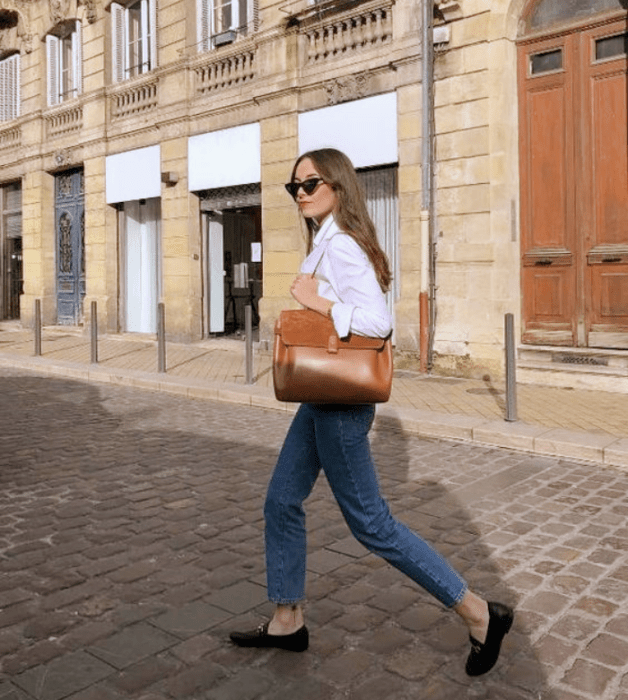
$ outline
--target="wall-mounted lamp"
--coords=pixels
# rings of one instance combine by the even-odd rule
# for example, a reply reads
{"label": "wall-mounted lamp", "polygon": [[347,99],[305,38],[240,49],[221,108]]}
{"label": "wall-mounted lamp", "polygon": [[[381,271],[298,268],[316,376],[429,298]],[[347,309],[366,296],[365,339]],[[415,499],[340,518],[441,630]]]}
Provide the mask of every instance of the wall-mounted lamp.
{"label": "wall-mounted lamp", "polygon": [[173,171],[165,171],[161,173],[161,182],[169,186],[173,186],[178,183],[179,177],[177,173]]}

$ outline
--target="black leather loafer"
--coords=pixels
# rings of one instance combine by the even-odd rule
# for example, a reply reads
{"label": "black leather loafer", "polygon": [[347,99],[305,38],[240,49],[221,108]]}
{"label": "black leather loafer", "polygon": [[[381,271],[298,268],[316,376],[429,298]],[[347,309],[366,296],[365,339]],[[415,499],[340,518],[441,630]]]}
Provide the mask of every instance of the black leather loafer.
{"label": "black leather loafer", "polygon": [[510,629],[514,619],[514,611],[509,607],[500,603],[488,602],[489,622],[486,640],[483,644],[470,636],[471,650],[466,663],[466,673],[470,676],[479,676],[492,669],[498,659],[503,639]]}
{"label": "black leather loafer", "polygon": [[250,632],[235,632],[230,634],[230,638],[233,643],[242,647],[277,648],[297,652],[302,652],[308,649],[309,643],[309,634],[305,625],[294,633],[287,635],[272,635],[268,633],[269,621]]}

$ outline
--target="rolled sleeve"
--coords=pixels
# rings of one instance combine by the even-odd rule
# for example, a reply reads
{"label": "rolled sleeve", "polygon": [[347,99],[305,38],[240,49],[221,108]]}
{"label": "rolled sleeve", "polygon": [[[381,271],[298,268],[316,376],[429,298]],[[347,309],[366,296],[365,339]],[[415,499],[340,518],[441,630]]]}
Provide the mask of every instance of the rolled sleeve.
{"label": "rolled sleeve", "polygon": [[331,313],[332,319],[337,333],[340,338],[348,336],[351,331],[351,323],[355,307],[338,302],[332,307]]}
{"label": "rolled sleeve", "polygon": [[392,320],[387,308],[385,297],[379,285],[374,269],[366,254],[352,237],[345,234],[336,235],[330,240],[326,258],[329,275],[329,282],[340,300],[332,308],[332,318],[339,337],[345,337],[351,332],[372,337],[387,337],[392,329]]}

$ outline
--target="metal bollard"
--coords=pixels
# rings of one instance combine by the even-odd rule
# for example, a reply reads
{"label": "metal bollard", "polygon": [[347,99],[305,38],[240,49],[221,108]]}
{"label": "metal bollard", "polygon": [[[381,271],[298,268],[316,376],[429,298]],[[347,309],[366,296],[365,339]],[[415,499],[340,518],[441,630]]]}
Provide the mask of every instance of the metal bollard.
{"label": "metal bollard", "polygon": [[34,304],[34,352],[35,356],[42,356],[42,336],[41,313],[41,299],[35,299]]}
{"label": "metal bollard", "polygon": [[166,354],[165,331],[165,308],[163,303],[158,303],[158,325],[157,329],[158,351],[158,373],[166,373]]}
{"label": "metal bollard", "polygon": [[252,328],[252,307],[248,304],[245,308],[245,366],[246,376],[245,380],[247,385],[253,384],[253,351]]}
{"label": "metal bollard", "polygon": [[516,369],[515,354],[514,331],[514,317],[512,313],[505,314],[505,341],[506,363],[506,421],[517,421]]}
{"label": "metal bollard", "polygon": [[91,363],[98,363],[98,337],[97,314],[97,302],[92,300],[91,305]]}

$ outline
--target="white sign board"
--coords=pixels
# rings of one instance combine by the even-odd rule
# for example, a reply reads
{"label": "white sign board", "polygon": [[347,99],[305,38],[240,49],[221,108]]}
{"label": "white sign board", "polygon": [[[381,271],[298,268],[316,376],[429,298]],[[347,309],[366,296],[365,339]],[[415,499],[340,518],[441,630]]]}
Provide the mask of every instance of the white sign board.
{"label": "white sign board", "polygon": [[396,163],[398,159],[397,114],[397,94],[393,92],[306,112],[299,115],[299,153],[319,148],[332,147],[341,150],[351,159],[356,168]]}
{"label": "white sign board", "polygon": [[111,155],[106,157],[106,200],[108,204],[161,197],[161,178],[160,145],[148,147]]}
{"label": "white sign board", "polygon": [[261,138],[259,122],[190,137],[188,141],[188,187],[191,192],[202,190],[261,182]]}

